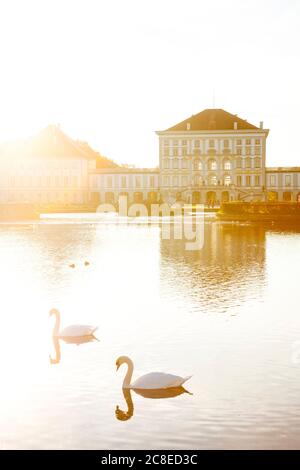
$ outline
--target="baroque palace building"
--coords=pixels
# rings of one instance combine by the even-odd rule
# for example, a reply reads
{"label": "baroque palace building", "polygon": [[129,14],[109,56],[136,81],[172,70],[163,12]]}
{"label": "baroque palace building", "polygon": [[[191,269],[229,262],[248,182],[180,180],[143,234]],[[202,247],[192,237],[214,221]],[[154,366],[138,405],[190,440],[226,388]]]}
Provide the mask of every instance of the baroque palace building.
{"label": "baroque palace building", "polygon": [[271,168],[266,166],[266,145],[269,129],[264,129],[262,121],[258,127],[240,118],[221,109],[207,109],[163,131],[156,131],[159,138],[159,168],[141,169],[119,166],[112,161],[103,157],[86,143],[72,139],[62,132],[59,126],[48,126],[36,136],[28,140],[8,143],[0,145],[0,203],[81,204],[117,203],[119,195],[127,195],[129,202],[174,202],[201,203],[213,206],[225,201],[246,200],[300,201],[300,167],[281,167]]}
{"label": "baroque palace building", "polygon": [[83,143],[73,141],[62,132],[58,126],[48,126],[36,136],[27,140],[8,143],[0,145],[0,203],[72,203],[83,204],[89,201],[89,171],[96,168],[96,153]]}
{"label": "baroque palace building", "polygon": [[160,189],[163,200],[182,200],[186,202],[200,203],[214,205],[223,202],[239,200],[269,200],[300,201],[300,168],[266,168],[266,144],[269,130],[263,128],[263,121],[258,127],[240,118],[221,109],[206,109],[166,130],[157,132],[159,137]]}
{"label": "baroque palace building", "polygon": [[164,199],[172,198],[181,199],[188,202],[214,204],[227,201],[248,198],[260,198],[266,185],[266,141],[269,131],[263,128],[263,122],[257,127],[221,109],[207,109],[164,131],[157,132],[159,139],[161,179],[161,189]]}

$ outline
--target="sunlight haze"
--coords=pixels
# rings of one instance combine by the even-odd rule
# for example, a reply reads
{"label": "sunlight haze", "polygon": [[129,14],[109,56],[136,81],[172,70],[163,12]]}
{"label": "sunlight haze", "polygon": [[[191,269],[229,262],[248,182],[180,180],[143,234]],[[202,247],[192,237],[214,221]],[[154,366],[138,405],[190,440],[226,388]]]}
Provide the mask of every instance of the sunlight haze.
{"label": "sunlight haze", "polygon": [[38,132],[50,123],[59,123],[64,131],[72,137],[87,141],[102,154],[120,163],[128,163],[143,167],[158,166],[158,141],[154,131],[164,129],[206,108],[222,108],[256,125],[264,120],[264,127],[270,129],[267,152],[267,162],[269,166],[299,165],[297,142],[298,135],[299,82],[300,2],[292,0],[239,1],[163,0],[159,1],[43,0],[0,0],[0,141],[26,137]]}

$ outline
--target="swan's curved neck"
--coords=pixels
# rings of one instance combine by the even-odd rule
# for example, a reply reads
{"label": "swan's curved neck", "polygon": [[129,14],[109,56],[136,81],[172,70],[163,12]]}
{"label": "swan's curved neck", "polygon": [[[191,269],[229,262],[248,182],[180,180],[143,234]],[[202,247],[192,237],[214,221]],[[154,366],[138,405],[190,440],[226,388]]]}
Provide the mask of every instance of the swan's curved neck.
{"label": "swan's curved neck", "polygon": [[130,360],[132,359],[127,358],[126,363],[128,367],[127,372],[124,379],[123,384],[123,388],[130,388],[130,385],[133,373],[133,367],[134,369],[133,362]]}
{"label": "swan's curved neck", "polygon": [[55,324],[53,330],[53,336],[57,336],[59,335],[60,323],[60,313],[57,311],[55,314],[56,319]]}

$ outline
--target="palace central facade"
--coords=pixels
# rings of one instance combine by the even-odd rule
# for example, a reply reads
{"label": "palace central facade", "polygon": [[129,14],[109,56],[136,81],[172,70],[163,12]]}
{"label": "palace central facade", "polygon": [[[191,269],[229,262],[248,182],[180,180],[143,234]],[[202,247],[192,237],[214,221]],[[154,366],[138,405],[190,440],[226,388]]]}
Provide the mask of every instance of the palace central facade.
{"label": "palace central facade", "polygon": [[159,168],[142,169],[119,166],[103,157],[84,142],[76,141],[64,134],[58,126],[49,126],[36,136],[27,140],[0,145],[0,203],[21,202],[48,204],[80,204],[117,203],[120,195],[127,195],[129,202],[175,202],[200,203],[213,206],[226,201],[245,200],[300,201],[300,167],[266,167],[266,147],[269,130],[265,129],[262,122],[257,126],[221,109],[207,109],[165,130],[157,131],[159,142]]}
{"label": "palace central facade", "polygon": [[187,202],[213,204],[232,200],[254,198],[258,199],[262,197],[266,186],[266,141],[269,131],[263,128],[263,123],[257,127],[221,109],[208,109],[164,131],[157,132],[159,139],[160,189],[164,199],[181,199]]}

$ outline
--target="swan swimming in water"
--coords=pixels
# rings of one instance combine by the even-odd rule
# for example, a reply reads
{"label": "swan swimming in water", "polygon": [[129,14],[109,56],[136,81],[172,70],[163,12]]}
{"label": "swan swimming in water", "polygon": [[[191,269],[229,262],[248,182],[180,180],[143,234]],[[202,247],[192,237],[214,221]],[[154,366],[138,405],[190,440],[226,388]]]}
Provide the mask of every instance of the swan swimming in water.
{"label": "swan swimming in water", "polygon": [[68,338],[76,338],[88,336],[93,336],[94,332],[99,328],[89,325],[71,325],[66,327],[60,331],[60,312],[56,309],[50,309],[49,316],[55,315],[56,321],[53,330],[53,336],[65,339],[67,341]]}
{"label": "swan swimming in water", "polygon": [[182,386],[191,376],[184,377],[158,372],[149,373],[140,377],[132,383],[131,382],[133,371],[134,366],[132,360],[126,356],[122,356],[117,359],[116,364],[118,370],[121,365],[125,363],[128,367],[123,383],[123,389],[146,389],[150,390],[167,389],[174,388]]}

